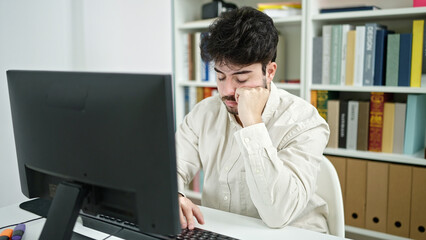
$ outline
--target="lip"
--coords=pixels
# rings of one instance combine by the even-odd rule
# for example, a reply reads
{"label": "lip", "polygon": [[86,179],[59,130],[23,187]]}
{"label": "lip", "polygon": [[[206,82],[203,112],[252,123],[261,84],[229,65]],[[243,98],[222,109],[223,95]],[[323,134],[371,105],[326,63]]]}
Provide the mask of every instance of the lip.
{"label": "lip", "polygon": [[236,106],[237,104],[237,102],[236,101],[226,100],[225,103],[227,106],[232,107]]}

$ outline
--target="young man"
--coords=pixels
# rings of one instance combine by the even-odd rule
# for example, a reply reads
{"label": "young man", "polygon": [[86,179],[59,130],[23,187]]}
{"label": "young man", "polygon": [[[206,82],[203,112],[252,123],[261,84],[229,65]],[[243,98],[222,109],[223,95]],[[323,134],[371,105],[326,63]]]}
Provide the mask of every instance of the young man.
{"label": "young man", "polygon": [[[276,88],[272,81],[277,68],[275,61],[278,38],[278,33],[270,17],[252,8],[245,7],[224,14],[210,26],[209,35],[201,40],[203,60],[214,61],[217,74],[217,87],[220,96],[210,97],[200,102],[186,117],[176,132],[179,190],[183,191],[184,185],[189,183],[199,169],[204,169],[204,184],[202,196],[202,205],[213,208],[262,219],[265,224],[273,228],[279,228],[290,225],[321,232],[329,232],[325,217],[328,213],[327,205],[315,192],[319,166],[329,135],[329,129],[327,124],[314,107],[302,99]],[[194,228],[194,217],[203,225],[204,220],[199,208],[184,196],[179,196],[181,228]]]}

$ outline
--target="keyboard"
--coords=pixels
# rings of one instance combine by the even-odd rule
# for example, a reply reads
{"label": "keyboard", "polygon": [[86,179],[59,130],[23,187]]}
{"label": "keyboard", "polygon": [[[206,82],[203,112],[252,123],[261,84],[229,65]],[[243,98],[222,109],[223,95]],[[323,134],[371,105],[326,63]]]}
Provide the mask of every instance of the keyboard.
{"label": "keyboard", "polygon": [[[96,218],[104,221],[100,222],[96,220],[94,222],[93,216],[89,217],[85,216],[85,214],[81,214],[84,226],[101,231],[107,233],[111,234],[118,231],[120,225],[123,229],[118,232],[115,236],[120,237],[126,239],[149,239],[176,240],[174,239],[183,240],[237,240],[237,238],[230,237],[225,235],[203,229],[199,228],[195,228],[192,230],[186,229],[182,229],[181,233],[177,235],[161,235],[157,234],[147,233],[140,232],[138,227],[136,224],[118,219],[109,216],[103,215],[98,215]],[[107,222],[113,224],[104,224]]]}
{"label": "keyboard", "polygon": [[198,228],[194,228],[193,230],[185,229],[183,229],[181,233],[176,236],[170,236],[172,240],[173,239],[184,240],[182,239],[194,240],[198,239],[203,240],[217,239],[218,240],[232,240],[237,239],[232,237],[231,237],[217,233],[202,229]]}

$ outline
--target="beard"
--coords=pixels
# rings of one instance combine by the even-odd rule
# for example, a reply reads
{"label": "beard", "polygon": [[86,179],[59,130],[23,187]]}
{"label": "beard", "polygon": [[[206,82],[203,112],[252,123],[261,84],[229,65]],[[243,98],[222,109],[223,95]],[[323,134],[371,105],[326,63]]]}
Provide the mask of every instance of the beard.
{"label": "beard", "polygon": [[[235,95],[229,95],[227,96],[223,96],[221,99],[225,106],[228,112],[235,115],[238,115],[238,105],[231,107],[227,105],[226,106],[226,101],[232,101],[236,102]],[[268,89],[266,81],[266,76],[264,76],[263,79],[263,87],[266,89]]]}

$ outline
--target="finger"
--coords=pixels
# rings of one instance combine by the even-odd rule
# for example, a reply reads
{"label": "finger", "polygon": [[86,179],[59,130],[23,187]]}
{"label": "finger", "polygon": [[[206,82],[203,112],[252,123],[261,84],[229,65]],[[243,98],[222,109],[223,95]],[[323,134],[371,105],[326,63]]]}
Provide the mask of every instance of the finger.
{"label": "finger", "polygon": [[203,215],[200,209],[196,206],[193,209],[193,213],[199,224],[203,224],[205,223],[204,220]]}
{"label": "finger", "polygon": [[192,208],[191,207],[187,207],[183,209],[183,213],[185,216],[187,224],[188,229],[192,230],[194,227],[194,219],[192,211]]}
{"label": "finger", "polygon": [[187,226],[187,223],[185,218],[184,216],[181,208],[179,208],[179,216],[182,230],[183,228],[184,230]]}

